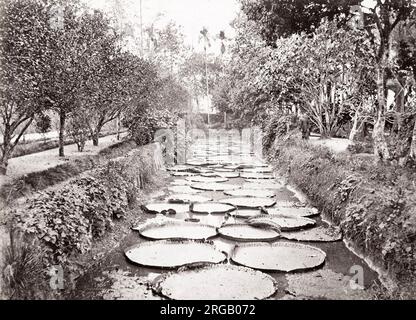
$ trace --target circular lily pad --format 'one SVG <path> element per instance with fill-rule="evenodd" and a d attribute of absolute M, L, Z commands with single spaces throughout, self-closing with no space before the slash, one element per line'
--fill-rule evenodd
<path fill-rule="evenodd" d="M 228 179 L 227 178 L 217 177 L 207 177 L 199 176 L 196 176 L 192 177 L 188 177 L 187 179 L 188 181 L 206 183 L 220 183 L 228 181 Z"/>
<path fill-rule="evenodd" d="M 245 173 L 272 173 L 273 171 L 273 169 L 269 167 L 257 167 L 259 168 L 254 168 L 242 169 L 241 171 Z"/>
<path fill-rule="evenodd" d="M 278 189 L 283 188 L 283 185 L 277 182 L 272 181 L 270 180 L 266 180 L 258 182 L 259 181 L 254 182 L 252 182 L 256 180 L 245 180 L 249 182 L 247 183 L 245 183 L 242 188 L 245 189 L 255 189 L 253 190 L 262 189 Z"/>
<path fill-rule="evenodd" d="M 170 203 L 149 203 L 151 204 L 142 205 L 142 209 L 148 213 L 154 214 L 163 213 L 166 211 L 173 210 L 177 213 L 181 213 L 188 212 L 189 210 L 189 205 L 184 204 Z"/>
<path fill-rule="evenodd" d="M 192 169 L 192 167 L 188 165 L 178 165 L 174 166 L 166 169 L 169 171 L 176 172 L 185 172 L 191 169 Z"/>
<path fill-rule="evenodd" d="M 197 174 L 193 172 L 172 172 L 171 174 L 172 176 L 181 177 L 187 177 L 194 176 Z"/>
<path fill-rule="evenodd" d="M 194 213 L 207 214 L 222 214 L 230 212 L 235 210 L 234 206 L 222 203 L 209 202 L 207 203 L 196 203 L 191 205 L 190 207 L 190 211 Z"/>
<path fill-rule="evenodd" d="M 274 179 L 275 177 L 273 175 L 264 173 L 255 173 L 245 172 L 241 172 L 240 175 L 241 178 L 250 179 Z"/>
<path fill-rule="evenodd" d="M 133 228 L 133 230 L 139 231 L 140 235 L 146 238 L 154 240 L 173 239 L 184 239 L 199 240 L 208 239 L 217 235 L 216 228 L 212 226 L 198 223 L 176 220 L 178 221 L 166 221 L 149 223 L 145 223 L 137 227 Z"/>
<path fill-rule="evenodd" d="M 265 189 L 259 189 L 255 190 L 251 189 L 236 189 L 238 190 L 234 190 L 224 191 L 224 194 L 231 196 L 240 197 L 249 197 L 270 198 L 275 196 L 275 194 L 273 191 Z"/>
<path fill-rule="evenodd" d="M 223 183 L 196 183 L 191 185 L 191 188 L 198 190 L 211 191 L 223 191 L 228 190 L 239 189 L 240 187 L 241 186 L 231 184 Z"/>
<path fill-rule="evenodd" d="M 202 192 L 203 191 L 195 189 L 190 186 L 172 186 L 167 189 L 170 191 L 176 193 L 184 194 L 185 193 L 190 194 L 194 194 Z"/>
<path fill-rule="evenodd" d="M 221 167 L 217 167 L 219 168 L 214 168 L 215 170 L 215 172 L 224 173 L 230 173 L 235 171 L 233 169 L 229 169 Z"/>
<path fill-rule="evenodd" d="M 318 248 L 312 246 L 301 244 L 286 242 L 278 242 L 273 244 L 265 243 L 253 243 L 236 245 L 231 254 L 231 258 L 235 263 L 259 270 L 270 271 L 276 271 L 289 272 L 314 269 L 323 265 L 325 261 L 326 256 L 325 252 Z"/>
<path fill-rule="evenodd" d="M 250 197 L 232 197 L 234 198 L 220 199 L 219 202 L 233 205 L 239 208 L 249 208 L 253 209 L 254 208 L 269 207 L 273 206 L 276 202 L 275 200 L 270 198 Z"/>
<path fill-rule="evenodd" d="M 219 173 L 215 172 L 206 172 L 199 174 L 203 177 L 220 177 Z"/>
<path fill-rule="evenodd" d="M 205 161 L 194 160 L 190 160 L 185 163 L 192 166 L 205 166 L 210 165 L 210 163 Z"/>
<path fill-rule="evenodd" d="M 310 242 L 333 242 L 342 240 L 342 232 L 340 228 L 331 226 L 321 226 L 316 228 L 312 228 L 307 230 L 292 232 L 283 232 L 282 237 L 289 240 L 301 241 Z"/>
<path fill-rule="evenodd" d="M 277 230 L 273 229 L 268 229 L 251 226 L 247 224 L 228 224 L 223 226 L 218 229 L 218 233 L 223 237 L 228 239 L 240 241 L 273 241 L 279 238 L 281 234 Z"/>
<path fill-rule="evenodd" d="M 310 217 L 318 215 L 319 213 L 316 208 L 304 207 L 277 207 L 273 208 L 270 208 L 266 209 L 267 213 L 270 215 L 284 215 L 298 217 Z"/>
<path fill-rule="evenodd" d="M 213 172 L 201 174 L 202 176 L 207 177 L 213 177 L 230 178 L 237 178 L 239 177 L 239 173 L 237 172 L 219 172 L 215 171 L 217 172 Z"/>
<path fill-rule="evenodd" d="M 202 196 L 197 194 L 198 195 L 192 194 L 174 194 L 172 195 L 171 195 L 167 198 L 168 202 L 173 203 L 184 203 L 201 202 L 205 202 L 212 201 L 212 199 L 207 197 Z"/>
<path fill-rule="evenodd" d="M 128 248 L 125 252 L 126 257 L 132 262 L 141 266 L 163 268 L 176 268 L 187 265 L 198 263 L 217 264 L 225 261 L 227 257 L 225 254 L 216 249 L 212 243 L 202 241 L 184 240 L 180 241 L 162 240 L 160 241 L 144 242 Z"/>
<path fill-rule="evenodd" d="M 230 214 L 235 217 L 240 218 L 246 219 L 252 217 L 257 216 L 262 213 L 261 212 L 259 209 L 237 209 Z"/>
<path fill-rule="evenodd" d="M 153 290 L 162 295 L 168 298 L 176 300 L 254 300 L 265 299 L 275 294 L 277 287 L 275 280 L 270 276 L 264 273 L 248 268 L 229 265 L 213 265 L 201 268 L 186 270 L 179 272 L 165 274 L 156 279 L 153 285 Z"/>
<path fill-rule="evenodd" d="M 185 186 L 190 184 L 190 182 L 186 180 L 182 179 L 176 179 L 172 181 L 171 184 L 177 186 Z"/>
<path fill-rule="evenodd" d="M 274 223 L 280 226 L 280 231 L 289 231 L 302 229 L 310 227 L 315 226 L 316 221 L 308 218 L 280 215 L 261 215 L 254 217 L 248 219 L 252 223 Z"/>

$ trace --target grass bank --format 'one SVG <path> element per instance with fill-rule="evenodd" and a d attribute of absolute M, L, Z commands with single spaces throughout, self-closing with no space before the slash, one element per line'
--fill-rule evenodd
<path fill-rule="evenodd" d="M 112 159 L 92 170 L 52 188 L 46 190 L 12 211 L 12 222 L 10 226 L 10 244 L 4 252 L 5 266 L 3 270 L 3 286 L 7 299 L 64 299 L 75 286 L 76 279 L 93 265 L 98 257 L 114 247 L 127 232 L 137 217 L 137 211 L 148 192 L 161 185 L 160 172 L 163 162 L 159 146 L 155 143 L 134 149 L 122 157 Z"/>
<path fill-rule="evenodd" d="M 345 153 L 335 154 L 325 147 L 315 146 L 301 140 L 298 134 L 293 134 L 289 136 L 277 137 L 267 150 L 271 162 L 275 165 L 280 174 L 287 177 L 289 182 L 306 194 L 328 219 L 342 228 L 345 238 L 349 240 L 361 254 L 371 259 L 375 265 L 386 273 L 396 286 L 392 291 L 378 298 L 413 298 L 416 292 L 416 172 L 398 166 L 379 164 L 375 164 L 372 156 L 352 155 Z"/>
<path fill-rule="evenodd" d="M 48 187 L 58 184 L 84 172 L 95 168 L 113 158 L 116 158 L 126 154 L 137 146 L 133 141 L 124 140 L 101 150 L 98 154 L 91 155 L 87 155 L 70 160 L 66 162 L 44 170 L 33 172 L 27 174 L 13 179 L 1 187 L 0 192 L 0 200 L 6 208 L 14 201 L 18 198 L 26 196 L 34 192 L 41 191 Z"/>

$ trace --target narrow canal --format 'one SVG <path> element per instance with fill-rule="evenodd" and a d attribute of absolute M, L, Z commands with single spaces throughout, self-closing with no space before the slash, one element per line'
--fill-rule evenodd
<path fill-rule="evenodd" d="M 253 150 L 253 143 L 242 142 L 240 137 L 218 133 L 210 134 L 209 139 L 196 139 L 187 155 L 186 164 L 169 168 L 165 187 L 150 196 L 143 212 L 138 212 L 138 223 L 128 236 L 112 251 L 105 256 L 100 266 L 83 276 L 76 290 L 76 297 L 83 299 L 159 299 L 188 297 L 186 291 L 198 290 L 192 297 L 204 299 L 228 298 L 309 299 L 371 299 L 368 289 L 377 279 L 378 275 L 366 263 L 347 248 L 338 229 L 327 224 L 312 205 L 292 192 L 274 173 L 273 168 Z M 216 265 L 220 274 L 227 275 L 227 266 L 236 272 L 245 271 L 246 275 L 231 274 L 236 279 L 223 280 L 208 272 L 204 275 L 202 271 L 213 267 L 195 265 L 193 250 L 198 250 L 201 262 L 214 258 L 210 253 L 204 258 L 203 251 L 208 249 L 189 246 L 189 241 L 178 242 L 176 248 L 171 242 L 166 249 L 160 240 L 179 237 L 197 239 L 203 238 L 203 232 L 208 232 L 210 250 L 214 248 L 225 256 Z M 262 274 L 273 282 L 273 292 L 261 292 L 260 288 L 253 287 L 253 281 Z M 181 259 L 185 259 L 182 265 L 189 263 L 195 268 L 161 268 L 155 265 L 179 267 Z M 220 293 L 222 286 L 242 286 L 227 291 Z M 180 254 L 180 250 L 190 250 L 186 255 Z M 159 247 L 152 247 L 157 241 L 161 243 Z M 199 270 L 199 277 L 194 274 L 193 270 Z M 181 275 L 174 282 L 173 275 Z M 143 252 L 151 252 L 147 257 Z"/>

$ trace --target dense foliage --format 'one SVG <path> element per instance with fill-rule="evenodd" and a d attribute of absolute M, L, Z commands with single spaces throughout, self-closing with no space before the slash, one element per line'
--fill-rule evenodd
<path fill-rule="evenodd" d="M 84 149 L 85 142 L 90 138 L 96 146 L 102 129 L 109 121 L 146 117 L 150 109 L 158 109 L 150 118 L 168 114 L 174 115 L 182 110 L 188 103 L 188 92 L 183 82 L 173 74 L 180 67 L 168 68 L 164 63 L 169 56 L 171 65 L 176 60 L 183 41 L 180 37 L 172 38 L 176 34 L 174 26 L 170 25 L 166 28 L 157 32 L 158 46 L 152 57 L 145 59 L 123 47 L 124 34 L 103 11 L 87 9 L 77 1 L 47 0 L 5 0 L 0 5 L 1 16 L 0 21 L 0 72 L 0 102 L 3 110 L 0 114 L 0 131 L 3 137 L 0 148 L 0 174 L 6 174 L 8 161 L 24 133 L 36 118 L 47 110 L 52 110 L 59 115 L 59 155 L 64 156 L 65 135 L 69 134 L 77 142 L 80 152 Z M 129 123 L 128 129 L 135 130 Z"/>

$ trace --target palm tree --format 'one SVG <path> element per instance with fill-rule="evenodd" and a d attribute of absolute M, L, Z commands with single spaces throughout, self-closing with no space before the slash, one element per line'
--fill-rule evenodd
<path fill-rule="evenodd" d="M 207 28 L 203 26 L 203 28 L 200 32 L 199 42 L 203 41 L 204 45 L 205 68 L 206 88 L 206 93 L 207 103 L 208 105 L 209 93 L 208 73 L 207 58 L 207 47 L 211 46 Z M 210 123 L 210 110 L 207 110 L 208 122 L 208 127 Z"/>

